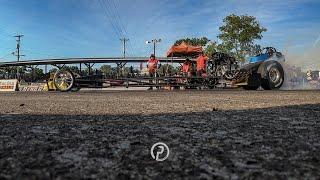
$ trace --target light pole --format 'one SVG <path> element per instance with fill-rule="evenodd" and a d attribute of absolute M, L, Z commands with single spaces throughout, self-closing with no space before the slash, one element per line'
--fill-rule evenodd
<path fill-rule="evenodd" d="M 161 39 L 153 39 L 150 41 L 146 41 L 146 45 L 147 44 L 153 43 L 153 54 L 156 55 L 156 43 L 160 43 L 161 41 Z"/>

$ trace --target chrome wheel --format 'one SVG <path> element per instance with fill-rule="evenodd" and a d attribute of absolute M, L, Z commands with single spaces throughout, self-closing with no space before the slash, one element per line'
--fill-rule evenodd
<path fill-rule="evenodd" d="M 284 72 L 282 67 L 281 64 L 276 61 L 267 61 L 266 64 L 263 64 L 264 67 L 267 72 L 264 76 L 263 74 L 263 79 L 261 79 L 261 86 L 266 90 L 279 89 L 282 85 L 284 81 Z"/>
<path fill-rule="evenodd" d="M 58 71 L 57 71 L 54 77 L 54 84 L 58 90 L 63 91 L 70 91 L 74 84 L 74 78 L 73 73 L 67 70 L 60 70 Z"/>
<path fill-rule="evenodd" d="M 280 72 L 276 67 L 272 67 L 269 71 L 269 77 L 271 82 L 275 84 L 277 84 L 281 83 L 281 76 Z"/>

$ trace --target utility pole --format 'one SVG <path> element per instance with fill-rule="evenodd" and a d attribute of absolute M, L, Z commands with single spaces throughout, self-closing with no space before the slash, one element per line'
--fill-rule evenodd
<path fill-rule="evenodd" d="M 156 55 L 156 43 L 160 43 L 161 41 L 161 39 L 153 39 L 150 41 L 146 41 L 146 45 L 147 44 L 153 43 L 153 54 Z"/>
<path fill-rule="evenodd" d="M 20 54 L 21 42 L 21 38 L 25 35 L 17 35 L 13 37 L 16 37 L 16 43 L 17 41 L 16 47 L 16 51 L 12 53 L 14 56 L 17 56 L 17 60 L 18 62 L 20 61 L 20 57 L 24 56 L 26 55 L 22 55 Z M 16 71 L 16 76 L 18 80 L 19 82 L 20 80 L 20 76 L 19 71 L 20 67 L 18 65 Z"/>
<path fill-rule="evenodd" d="M 125 66 L 126 62 L 120 62 L 122 63 L 117 63 L 118 75 L 121 75 L 122 77 L 123 73 L 123 67 Z M 122 42 L 123 42 L 123 58 L 126 58 L 126 42 L 130 40 L 124 37 L 119 40 Z"/>
<path fill-rule="evenodd" d="M 22 55 L 20 54 L 21 42 L 21 38 L 25 35 L 15 35 L 17 36 L 13 36 L 17 38 L 16 41 L 17 41 L 16 50 L 16 51 L 12 53 L 14 56 L 17 56 L 17 61 L 19 62 L 20 61 L 20 57 L 24 56 L 26 55 Z"/>
<path fill-rule="evenodd" d="M 121 38 L 120 41 L 123 42 L 123 57 L 126 58 L 126 42 L 130 40 L 126 38 Z"/>

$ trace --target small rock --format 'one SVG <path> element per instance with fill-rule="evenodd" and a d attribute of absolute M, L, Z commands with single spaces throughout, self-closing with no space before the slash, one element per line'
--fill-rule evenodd
<path fill-rule="evenodd" d="M 19 106 L 21 107 L 25 105 L 26 104 L 20 104 Z"/>

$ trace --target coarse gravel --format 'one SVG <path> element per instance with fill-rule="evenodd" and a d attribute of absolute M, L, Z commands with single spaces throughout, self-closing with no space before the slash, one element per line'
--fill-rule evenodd
<path fill-rule="evenodd" d="M 0 179 L 189 179 L 320 179 L 320 91 L 259 91 L 221 90 L 205 91 L 191 90 L 189 91 L 84 91 L 69 93 L 47 92 L 24 92 L 0 93 Z M 164 141 L 170 149 L 169 157 L 161 162 L 151 158 L 150 151 L 152 144 Z"/>

